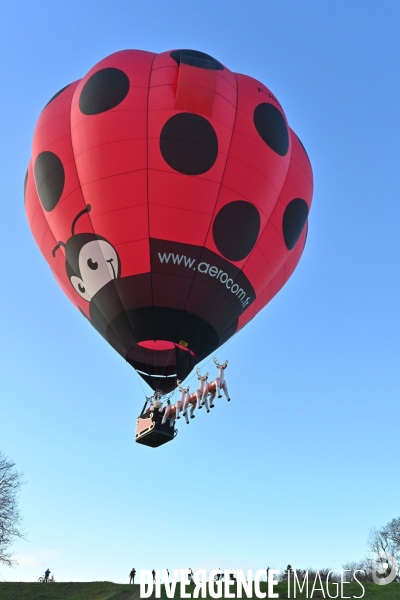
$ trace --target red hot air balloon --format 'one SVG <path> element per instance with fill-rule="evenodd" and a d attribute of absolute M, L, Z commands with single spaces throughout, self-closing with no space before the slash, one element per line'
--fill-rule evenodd
<path fill-rule="evenodd" d="M 39 118 L 34 134 L 32 156 L 25 181 L 25 208 L 33 236 L 64 293 L 116 351 L 130 363 L 153 389 L 166 393 L 175 388 L 177 379 L 183 380 L 198 363 L 227 340 L 257 314 L 283 286 L 296 267 L 304 247 L 313 186 L 311 166 L 303 145 L 288 124 L 278 99 L 262 84 L 249 76 L 233 73 L 211 56 L 195 50 L 177 50 L 158 54 L 128 49 L 111 55 L 94 66 L 84 78 L 65 87 L 49 101 Z"/>

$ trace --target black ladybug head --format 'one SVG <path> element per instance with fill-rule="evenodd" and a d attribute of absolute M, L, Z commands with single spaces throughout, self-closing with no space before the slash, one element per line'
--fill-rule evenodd
<path fill-rule="evenodd" d="M 91 298 L 106 284 L 119 276 L 120 268 L 119 258 L 115 249 L 106 239 L 99 235 L 92 233 L 84 233 L 74 234 L 75 225 L 79 217 L 91 210 L 90 204 L 86 209 L 80 212 L 74 220 L 72 226 L 72 235 L 65 244 L 63 242 L 59 242 L 53 251 L 53 257 L 61 246 L 65 246 L 66 268 L 67 274 L 72 285 L 81 297 L 90 302 Z"/>

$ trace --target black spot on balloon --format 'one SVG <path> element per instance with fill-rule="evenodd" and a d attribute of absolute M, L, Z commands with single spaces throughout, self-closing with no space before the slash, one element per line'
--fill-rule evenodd
<path fill-rule="evenodd" d="M 224 70 L 223 65 L 215 59 L 209 55 L 205 53 L 199 51 L 187 49 L 182 49 L 171 52 L 170 56 L 175 60 L 179 66 L 182 61 L 182 63 L 202 68 L 220 70 Z"/>
<path fill-rule="evenodd" d="M 289 203 L 284 212 L 282 224 L 283 237 L 288 250 L 292 250 L 297 242 L 302 232 L 308 217 L 308 205 L 302 198 L 296 198 Z"/>
<path fill-rule="evenodd" d="M 255 126 L 258 133 L 265 143 L 274 151 L 281 156 L 285 156 L 287 153 L 289 145 L 289 136 L 287 126 L 284 118 L 282 114 L 274 105 L 267 103 L 261 103 L 255 108 L 253 117 Z"/>
<path fill-rule="evenodd" d="M 26 174 L 24 180 L 24 205 L 26 201 L 26 192 L 27 186 L 28 174 L 28 170 L 27 168 Z"/>
<path fill-rule="evenodd" d="M 40 200 L 44 209 L 48 212 L 52 211 L 60 200 L 64 188 L 65 178 L 65 172 L 61 161 L 57 155 L 49 151 L 44 151 L 38 155 L 35 162 L 34 169 L 34 175 L 37 189 Z"/>
<path fill-rule="evenodd" d="M 239 261 L 245 258 L 252 250 L 257 240 L 259 234 L 261 221 L 259 213 L 256 207 L 252 204 L 245 201 L 240 200 L 231 202 L 223 207 L 218 213 L 213 224 L 213 236 L 215 244 L 221 254 L 230 261 Z"/>
<path fill-rule="evenodd" d="M 307 221 L 306 228 L 306 232 L 304 242 L 303 251 L 305 247 L 307 242 L 308 236 L 308 232 L 309 228 L 308 223 Z"/>
<path fill-rule="evenodd" d="M 212 126 L 207 119 L 199 115 L 190 113 L 179 113 L 170 118 L 163 127 L 160 137 L 160 148 L 162 156 L 168 165 L 173 169 L 181 173 L 189 175 L 198 175 L 206 172 L 213 166 L 217 158 L 218 152 L 218 141 L 217 136 Z"/>
<path fill-rule="evenodd" d="M 46 107 L 58 96 L 67 88 L 68 88 L 70 84 L 66 85 L 68 86 L 65 86 L 52 96 L 45 106 Z"/>
<path fill-rule="evenodd" d="M 297 135 L 298 134 L 295 134 L 297 138 L 305 153 L 308 159 L 309 160 L 310 160 L 307 152 L 303 144 L 300 139 Z"/>
<path fill-rule="evenodd" d="M 82 89 L 79 100 L 79 106 L 82 113 L 86 115 L 95 115 L 109 110 L 120 104 L 125 98 L 129 91 L 130 84 L 128 76 L 121 70 L 114 68 L 104 68 L 93 74 L 87 81 Z"/>

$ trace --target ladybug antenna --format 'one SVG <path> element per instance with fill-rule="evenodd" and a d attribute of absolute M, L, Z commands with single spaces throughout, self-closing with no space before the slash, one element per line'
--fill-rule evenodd
<path fill-rule="evenodd" d="M 61 247 L 61 246 L 66 247 L 65 243 L 61 241 L 58 242 L 58 243 L 52 251 L 53 258 L 54 256 L 55 258 L 57 250 Z"/>
<path fill-rule="evenodd" d="M 88 204 L 85 209 L 78 213 L 78 214 L 74 219 L 72 223 L 71 230 L 72 236 L 75 235 L 75 231 L 74 233 L 76 223 L 80 217 L 87 213 L 89 213 L 91 210 L 91 206 L 92 205 Z"/>

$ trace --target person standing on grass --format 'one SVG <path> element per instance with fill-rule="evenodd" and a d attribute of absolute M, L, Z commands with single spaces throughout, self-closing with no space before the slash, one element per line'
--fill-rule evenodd
<path fill-rule="evenodd" d="M 45 581 L 47 584 L 49 576 L 51 572 L 50 571 L 48 568 L 45 572 Z"/>
<path fill-rule="evenodd" d="M 153 582 L 155 582 L 156 577 L 156 573 L 154 569 L 152 570 Z"/>
<path fill-rule="evenodd" d="M 134 584 L 134 580 L 136 572 L 136 571 L 133 567 L 129 575 L 130 579 L 130 584 Z"/>

